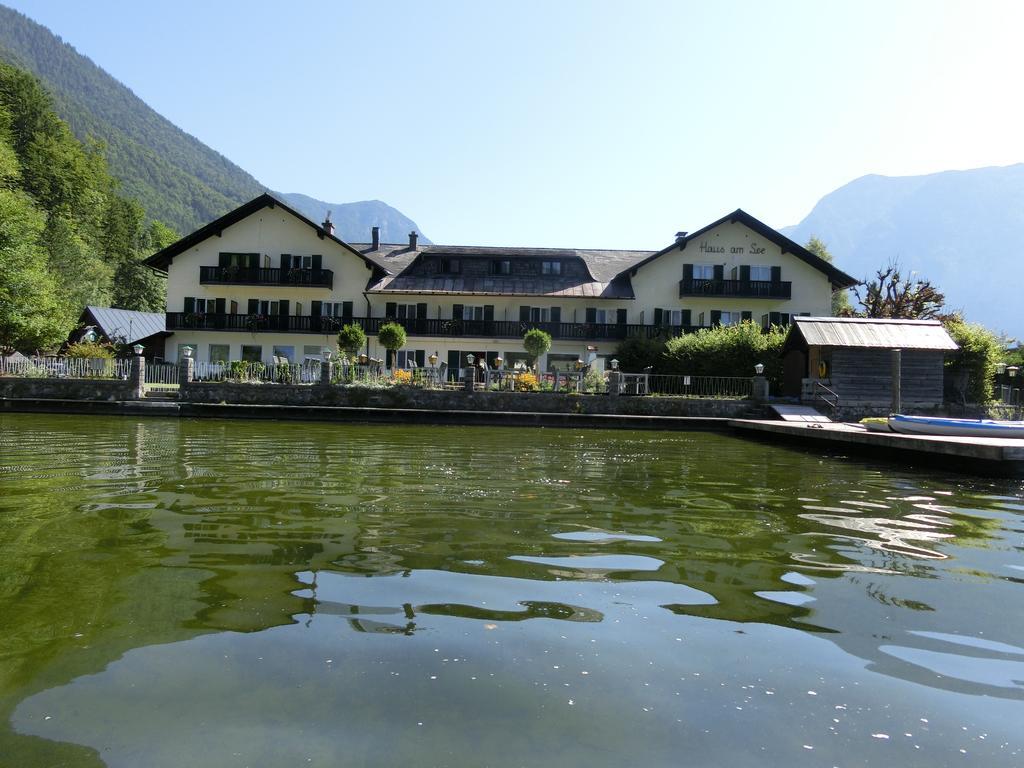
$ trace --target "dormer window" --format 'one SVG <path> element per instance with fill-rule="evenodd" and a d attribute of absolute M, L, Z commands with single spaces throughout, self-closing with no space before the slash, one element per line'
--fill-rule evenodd
<path fill-rule="evenodd" d="M 498 275 L 511 275 L 511 260 L 491 260 L 491 274 Z"/>
<path fill-rule="evenodd" d="M 457 274 L 461 272 L 460 260 L 456 258 L 439 258 L 438 272 L 446 274 Z"/>
<path fill-rule="evenodd" d="M 542 275 L 553 275 L 557 276 L 562 274 L 562 261 L 542 261 Z"/>

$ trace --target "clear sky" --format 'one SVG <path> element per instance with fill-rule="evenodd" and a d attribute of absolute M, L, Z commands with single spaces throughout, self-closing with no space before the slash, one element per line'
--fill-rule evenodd
<path fill-rule="evenodd" d="M 234 161 L 271 189 L 304 193 L 333 203 L 379 198 L 412 217 L 435 243 L 660 248 L 680 229 L 693 231 L 739 206 L 775 227 L 799 222 L 822 195 L 864 174 L 906 175 L 1024 161 L 1020 81 L 1024 68 L 1024 2 L 885 2 L 644 1 L 382 2 L 223 0 L 3 0 L 60 35 L 176 124 Z"/>

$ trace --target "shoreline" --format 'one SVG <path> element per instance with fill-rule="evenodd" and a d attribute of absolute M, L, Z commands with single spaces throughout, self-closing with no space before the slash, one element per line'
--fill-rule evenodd
<path fill-rule="evenodd" d="M 731 434 L 739 438 L 815 453 L 840 451 L 856 456 L 933 469 L 937 466 L 962 474 L 1007 477 L 1024 477 L 1024 440 L 950 438 L 874 433 L 839 423 L 812 429 L 805 424 L 711 416 L 682 416 L 413 408 L 356 406 L 208 403 L 150 400 L 87 400 L 28 398 L 0 398 L 0 412 L 163 418 L 234 419 L 327 422 L 354 424 L 453 425 L 487 427 L 528 427 L 586 429 L 619 429 L 677 431 L 705 431 Z"/>

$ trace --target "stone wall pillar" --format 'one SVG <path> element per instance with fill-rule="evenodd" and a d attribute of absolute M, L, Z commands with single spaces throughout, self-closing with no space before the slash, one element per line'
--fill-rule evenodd
<path fill-rule="evenodd" d="M 622 375 L 619 370 L 614 369 L 608 373 L 608 390 L 609 394 L 616 396 L 620 395 L 622 387 Z"/>
<path fill-rule="evenodd" d="M 323 386 L 330 386 L 333 378 L 333 363 L 331 360 L 321 361 L 320 378 L 320 384 Z"/>
<path fill-rule="evenodd" d="M 473 393 L 475 390 L 475 386 L 477 374 L 477 369 L 475 365 L 470 365 L 463 368 L 464 390 L 469 393 Z"/>
<path fill-rule="evenodd" d="M 195 364 L 194 358 L 190 357 L 186 357 L 179 362 L 179 386 L 183 387 L 192 382 L 194 378 Z"/>
<path fill-rule="evenodd" d="M 137 355 L 132 358 L 131 364 L 130 381 L 132 387 L 133 399 L 142 399 L 145 395 L 145 358 L 141 355 Z"/>
<path fill-rule="evenodd" d="M 751 395 L 753 400 L 757 402 L 764 402 L 768 400 L 769 394 L 769 385 L 766 377 L 755 375 L 752 379 L 752 384 Z"/>

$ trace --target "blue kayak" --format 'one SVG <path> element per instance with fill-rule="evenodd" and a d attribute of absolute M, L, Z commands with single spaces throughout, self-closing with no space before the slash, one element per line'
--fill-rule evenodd
<path fill-rule="evenodd" d="M 951 436 L 1012 438 L 1024 439 L 1024 421 L 1009 421 L 981 420 L 893 415 L 888 418 L 888 426 L 895 432 L 909 434 Z"/>

